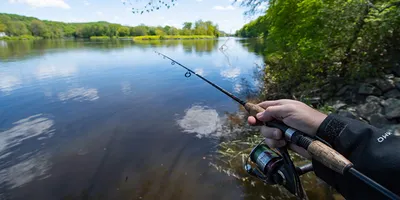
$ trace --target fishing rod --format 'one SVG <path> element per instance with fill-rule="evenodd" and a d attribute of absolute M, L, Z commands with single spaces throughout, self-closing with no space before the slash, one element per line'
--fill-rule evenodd
<path fill-rule="evenodd" d="M 244 167 L 249 174 L 254 176 L 269 184 L 279 184 L 283 186 L 299 198 L 305 199 L 307 198 L 301 184 L 299 176 L 312 170 L 311 166 L 295 167 L 288 153 L 286 148 L 278 148 L 276 153 L 265 144 L 259 143 L 250 153 Z M 287 141 L 303 148 L 316 160 L 325 166 L 342 175 L 350 174 L 381 193 L 389 199 L 400 200 L 400 197 L 354 168 L 353 163 L 335 150 L 317 139 L 312 138 L 300 131 L 290 127 L 280 121 L 274 120 L 272 121 L 263 123 L 267 126 L 280 129 L 284 134 Z M 200 75 L 173 59 L 159 52 L 154 52 L 166 59 L 170 60 L 172 65 L 177 64 L 187 70 L 185 77 L 189 78 L 193 73 L 197 76 L 242 105 L 251 116 L 256 117 L 256 114 L 265 111 L 265 109 L 255 104 L 248 102 L 242 100 Z M 257 167 L 255 168 L 248 164 L 248 160 L 252 161 Z"/>

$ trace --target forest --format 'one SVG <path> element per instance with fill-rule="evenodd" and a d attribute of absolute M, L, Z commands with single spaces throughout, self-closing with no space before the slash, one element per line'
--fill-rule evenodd
<path fill-rule="evenodd" d="M 194 35 L 202 35 L 219 37 L 222 32 L 218 30 L 218 25 L 210 21 L 205 21 L 199 20 L 193 23 L 191 22 L 184 22 L 182 30 L 172 26 L 161 26 L 153 27 L 142 24 L 134 27 L 120 25 L 120 24 L 109 23 L 104 21 L 83 23 L 67 23 L 43 20 L 32 17 L 20 16 L 21 15 L 0 13 L 0 32 L 5 32 L 8 36 L 26 38 L 36 37 L 48 39 L 71 37 L 80 38 L 89 38 L 93 36 L 117 37 L 138 36 L 157 36 L 172 35 L 170 36 L 181 35 L 185 36 Z"/>
<path fill-rule="evenodd" d="M 265 58 L 265 75 L 264 80 L 270 92 L 274 91 L 291 98 L 306 95 L 306 91 L 326 85 L 330 86 L 336 83 L 355 82 L 371 77 L 382 76 L 391 72 L 400 73 L 398 64 L 400 60 L 400 2 L 391 0 L 386 1 L 380 0 L 329 0 L 325 1 L 319 0 L 274 0 L 270 1 L 262 0 L 235 1 L 236 3 L 248 8 L 247 14 L 253 14 L 257 12 L 257 6 L 267 1 L 269 5 L 264 14 L 246 25 L 236 32 L 235 36 L 257 38 L 265 43 L 265 47 L 258 52 Z"/>

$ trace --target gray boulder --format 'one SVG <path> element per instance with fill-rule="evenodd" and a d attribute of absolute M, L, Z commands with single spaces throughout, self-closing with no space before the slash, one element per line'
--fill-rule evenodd
<path fill-rule="evenodd" d="M 377 114 L 382 112 L 382 108 L 379 102 L 372 101 L 364 104 L 359 105 L 356 109 L 357 114 L 363 118 L 368 120 L 369 122 L 371 119 L 372 115 Z"/>
<path fill-rule="evenodd" d="M 400 98 L 400 91 L 397 89 L 393 89 L 389 91 L 384 94 L 385 97 L 388 98 Z"/>
<path fill-rule="evenodd" d="M 396 82 L 395 84 L 396 88 L 400 90 L 400 82 Z"/>
<path fill-rule="evenodd" d="M 348 105 L 343 102 L 339 100 L 338 100 L 337 101 L 336 100 L 332 106 L 332 107 L 334 110 L 338 110 L 345 107 L 346 106 Z"/>
<path fill-rule="evenodd" d="M 349 118 L 356 119 L 358 118 L 352 113 L 352 112 L 344 110 L 339 110 L 337 113 L 338 115 Z"/>
<path fill-rule="evenodd" d="M 372 96 L 373 95 L 369 96 L 366 98 L 366 102 L 381 102 L 381 99 L 379 98 L 380 97 Z"/>
<path fill-rule="evenodd" d="M 381 91 L 385 92 L 389 90 L 394 88 L 394 85 L 391 81 L 383 79 L 377 79 L 375 83 L 375 84 Z"/>
<path fill-rule="evenodd" d="M 358 93 L 364 95 L 373 95 L 380 96 L 382 93 L 378 88 L 370 84 L 364 83 L 359 87 Z"/>
<path fill-rule="evenodd" d="M 378 114 L 374 114 L 370 116 L 369 123 L 374 126 L 380 128 L 382 128 L 388 125 L 388 124 L 392 124 L 385 116 L 380 113 L 376 113 Z"/>
<path fill-rule="evenodd" d="M 344 95 L 347 90 L 351 89 L 352 88 L 348 85 L 346 85 L 342 87 L 335 95 L 336 96 L 340 96 Z"/>
<path fill-rule="evenodd" d="M 390 98 L 383 102 L 384 110 L 386 118 L 391 119 L 395 119 L 400 118 L 400 99 Z"/>

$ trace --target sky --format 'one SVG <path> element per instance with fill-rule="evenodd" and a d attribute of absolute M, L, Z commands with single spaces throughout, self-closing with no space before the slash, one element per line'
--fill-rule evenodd
<path fill-rule="evenodd" d="M 129 3 L 131 3 L 136 7 L 143 7 L 146 0 L 1 0 L 0 5 L 0 13 L 10 13 L 35 17 L 44 20 L 49 20 L 67 22 L 82 22 L 105 21 L 132 26 L 143 24 L 151 26 L 155 26 L 159 25 L 163 26 L 168 25 L 180 28 L 182 27 L 183 22 L 193 22 L 200 19 L 205 20 L 210 20 L 218 24 L 220 29 L 228 33 L 233 33 L 247 23 L 258 16 L 244 16 L 245 9 L 236 4 L 232 5 L 232 0 L 176 0 L 177 4 L 169 9 L 164 7 L 159 10 L 141 15 L 131 13 L 132 7 Z"/>

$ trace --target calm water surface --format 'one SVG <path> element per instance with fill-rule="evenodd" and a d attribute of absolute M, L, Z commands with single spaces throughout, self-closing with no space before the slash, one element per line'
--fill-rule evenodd
<path fill-rule="evenodd" d="M 217 40 L 177 41 L 160 41 L 137 43 L 130 41 L 76 41 L 70 40 L 48 41 L 30 41 L 0 42 L 0 199 L 261 199 L 285 199 L 289 197 L 276 192 L 271 196 L 266 189 L 263 197 L 250 195 L 254 192 L 251 185 L 245 186 L 235 178 L 219 172 L 209 164 L 222 132 L 220 127 L 227 112 L 236 112 L 239 108 L 237 104 L 196 77 L 184 78 L 185 70 L 156 55 L 153 51 L 157 50 L 175 59 L 230 91 L 239 95 L 244 88 L 243 80 L 251 81 L 250 88 L 258 84 L 252 78 L 255 63 L 262 63 L 262 59 L 247 49 L 245 42 L 234 39 L 227 41 L 225 54 L 218 49 L 228 38 Z"/>
<path fill-rule="evenodd" d="M 253 63 L 262 61 L 255 54 L 249 53 L 237 40 L 229 39 L 227 53 L 223 54 L 218 49 L 227 39 L 217 40 L 149 42 L 136 44 L 131 41 L 44 41 L 0 42 L 0 185 L 1 199 L 76 199 L 89 197 L 103 199 L 241 199 L 242 192 L 235 179 L 219 172 L 209 166 L 209 157 L 215 149 L 217 142 L 214 136 L 221 134 L 218 130 L 224 113 L 237 111 L 238 105 L 195 77 L 185 78 L 183 69 L 156 55 L 153 51 L 156 50 L 176 59 L 230 91 L 238 93 L 242 87 L 240 83 L 241 78 L 251 78 Z"/>

